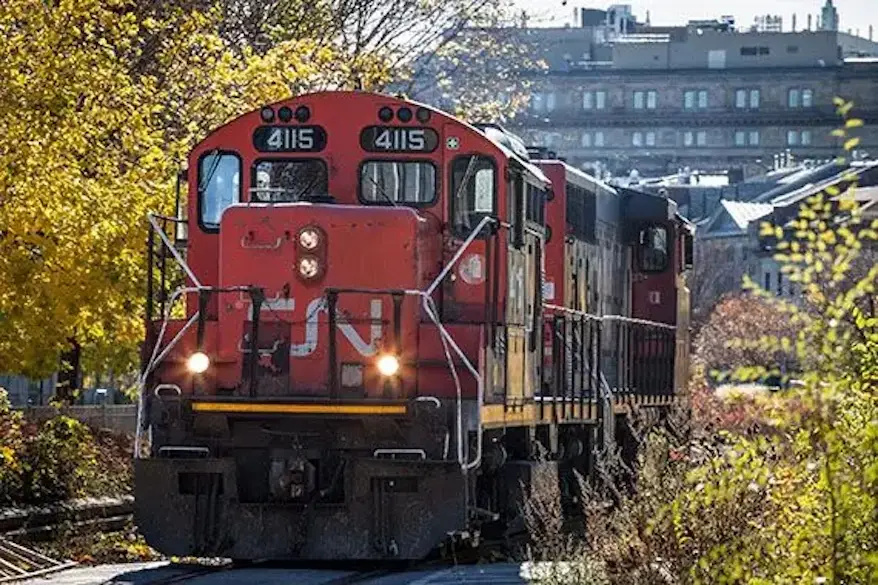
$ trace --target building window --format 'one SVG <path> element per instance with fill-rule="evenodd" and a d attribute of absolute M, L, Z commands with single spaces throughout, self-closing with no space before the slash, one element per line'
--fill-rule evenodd
<path fill-rule="evenodd" d="M 645 138 L 646 146 L 655 146 L 656 144 L 656 133 L 652 131 L 648 132 L 646 132 Z"/>
<path fill-rule="evenodd" d="M 583 132 L 581 139 L 581 146 L 584 148 L 590 148 L 592 145 L 592 136 L 590 132 Z"/>
<path fill-rule="evenodd" d="M 694 132 L 690 131 L 686 131 L 683 136 L 683 143 L 685 147 L 690 147 L 694 145 Z"/>
<path fill-rule="evenodd" d="M 735 107 L 739 109 L 758 109 L 760 102 L 760 90 L 756 89 L 752 89 L 748 90 L 744 89 L 737 89 L 735 96 Z"/>
<path fill-rule="evenodd" d="M 550 112 L 555 110 L 556 103 L 556 97 L 554 92 L 549 92 L 546 96 L 546 110 Z"/>
<path fill-rule="evenodd" d="M 788 108 L 809 108 L 813 106 L 813 90 L 809 89 L 792 88 L 788 92 Z"/>
<path fill-rule="evenodd" d="M 707 132 L 702 130 L 703 131 L 686 131 L 683 136 L 684 136 L 683 142 L 685 147 L 700 146 L 707 146 Z"/>
<path fill-rule="evenodd" d="M 801 99 L 802 107 L 807 108 L 813 107 L 813 91 L 810 89 L 802 89 Z"/>
<path fill-rule="evenodd" d="M 593 143 L 595 147 L 604 147 L 604 135 L 603 131 L 595 131 L 594 136 Z"/>
<path fill-rule="evenodd" d="M 708 106 L 708 94 L 707 90 L 688 90 L 684 92 L 684 110 L 706 109 Z"/>
<path fill-rule="evenodd" d="M 530 104 L 532 110 L 540 112 L 544 110 L 545 106 L 543 94 L 538 92 L 532 93 Z"/>
<path fill-rule="evenodd" d="M 657 92 L 654 90 L 647 91 L 634 91 L 634 108 L 639 110 L 644 109 L 655 110 L 657 107 Z"/>
<path fill-rule="evenodd" d="M 787 95 L 787 106 L 791 108 L 809 108 L 814 106 L 814 91 L 810 89 L 806 89 L 792 88 Z"/>
<path fill-rule="evenodd" d="M 643 145 L 643 133 L 639 131 L 635 131 L 632 135 L 632 146 L 639 147 Z"/>
<path fill-rule="evenodd" d="M 801 145 L 806 146 L 811 144 L 811 130 L 805 130 L 801 131 L 793 130 L 789 130 L 787 133 L 787 145 L 792 146 Z"/>
<path fill-rule="evenodd" d="M 606 108 L 606 92 L 602 90 L 600 91 L 587 91 L 583 93 L 583 110 L 591 110 L 595 109 L 602 110 Z"/>
<path fill-rule="evenodd" d="M 758 130 L 745 131 L 743 130 L 737 130 L 734 135 L 734 144 L 739 147 L 750 146 L 758 146 L 760 141 L 760 134 Z"/>
<path fill-rule="evenodd" d="M 707 142 L 707 135 L 706 131 L 698 131 L 696 134 L 696 142 L 697 146 L 706 146 Z"/>
<path fill-rule="evenodd" d="M 769 55 L 770 53 L 769 47 L 740 47 L 740 56 L 746 56 Z"/>

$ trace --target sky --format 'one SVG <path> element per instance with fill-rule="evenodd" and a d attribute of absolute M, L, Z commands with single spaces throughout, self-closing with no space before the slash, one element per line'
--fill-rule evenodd
<path fill-rule="evenodd" d="M 651 23 L 655 25 L 681 25 L 691 19 L 714 19 L 726 14 L 733 15 L 739 28 L 749 28 L 757 14 L 770 14 L 783 16 L 783 31 L 790 31 L 792 14 L 797 13 L 797 31 L 806 27 L 808 12 L 814 15 L 813 22 L 826 0 L 776 0 L 772 2 L 764 0 L 566 0 L 515 0 L 518 5 L 534 17 L 532 26 L 561 26 L 573 20 L 574 9 L 583 7 L 604 9 L 613 4 L 628 4 L 639 22 L 645 21 L 647 9 L 650 14 Z M 855 33 L 860 28 L 860 36 L 867 37 L 870 23 L 874 28 L 873 39 L 878 41 L 878 0 L 832 0 L 839 14 L 840 30 L 845 31 L 849 28 Z"/>

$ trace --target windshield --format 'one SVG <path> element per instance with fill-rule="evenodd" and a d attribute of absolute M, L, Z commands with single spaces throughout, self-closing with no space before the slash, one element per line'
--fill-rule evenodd
<path fill-rule="evenodd" d="M 435 167 L 432 163 L 423 161 L 383 161 L 367 161 L 362 165 L 360 175 L 360 198 L 363 203 L 376 204 L 430 205 L 436 201 L 437 180 Z"/>
<path fill-rule="evenodd" d="M 251 191 L 251 200 L 259 202 L 296 202 L 308 197 L 324 195 L 328 195 L 328 175 L 326 165 L 322 160 L 312 159 L 305 160 L 259 160 L 254 164 L 252 176 L 253 187 Z"/>

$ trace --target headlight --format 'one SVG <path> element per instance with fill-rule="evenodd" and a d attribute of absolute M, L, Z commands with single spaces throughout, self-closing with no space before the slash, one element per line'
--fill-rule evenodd
<path fill-rule="evenodd" d="M 392 355 L 384 355 L 379 358 L 376 365 L 382 376 L 389 377 L 393 376 L 398 373 L 400 364 L 397 357 Z"/>
<path fill-rule="evenodd" d="M 320 243 L 320 234 L 315 228 L 305 228 L 300 231 L 298 240 L 301 247 L 306 250 L 314 250 Z"/>
<path fill-rule="evenodd" d="M 187 368 L 191 373 L 198 374 L 204 373 L 208 368 L 210 364 L 210 360 L 208 356 L 202 352 L 197 352 L 192 354 L 187 361 Z"/>
<path fill-rule="evenodd" d="M 319 273 L 320 267 L 318 259 L 313 257 L 302 257 L 298 263 L 298 269 L 300 276 L 306 279 L 311 279 L 316 277 Z"/>

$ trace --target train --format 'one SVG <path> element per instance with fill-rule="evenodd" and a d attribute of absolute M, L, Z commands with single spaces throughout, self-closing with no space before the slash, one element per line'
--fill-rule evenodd
<path fill-rule="evenodd" d="M 167 555 L 262 559 L 353 560 L 422 559 L 447 543 L 477 544 L 481 534 L 519 521 L 528 490 L 541 478 L 569 487 L 572 476 L 592 473 L 593 453 L 618 435 L 632 409 L 665 412 L 686 382 L 689 344 L 687 271 L 691 268 L 693 229 L 669 199 L 607 185 L 546 152 L 532 149 L 499 124 L 471 124 L 430 106 L 397 97 L 360 91 L 325 91 L 293 97 L 239 116 L 213 131 L 192 149 L 178 181 L 177 213 L 149 215 L 146 326 L 134 466 L 135 520 L 150 546 Z"/>

